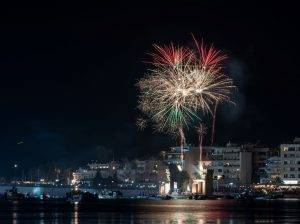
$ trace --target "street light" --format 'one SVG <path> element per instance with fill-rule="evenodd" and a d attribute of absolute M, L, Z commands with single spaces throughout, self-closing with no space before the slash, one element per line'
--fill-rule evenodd
<path fill-rule="evenodd" d="M 219 175 L 217 177 L 217 191 L 219 191 L 219 181 L 222 177 L 223 176 Z"/>
<path fill-rule="evenodd" d="M 16 186 L 16 169 L 18 168 L 18 164 L 16 162 L 13 166 L 13 171 L 14 175 L 13 173 L 14 177 L 14 183 Z"/>
<path fill-rule="evenodd" d="M 177 167 L 177 169 L 181 172 L 183 170 L 182 166 L 178 164 Z"/>

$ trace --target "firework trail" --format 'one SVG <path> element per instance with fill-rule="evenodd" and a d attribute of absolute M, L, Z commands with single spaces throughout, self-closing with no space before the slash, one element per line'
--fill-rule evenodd
<path fill-rule="evenodd" d="M 199 121 L 199 126 L 197 127 L 196 128 L 198 134 L 199 148 L 199 168 L 200 174 L 202 174 L 203 168 L 202 162 L 203 150 L 203 140 L 204 136 L 206 133 L 206 127 L 200 122 Z"/>
<path fill-rule="evenodd" d="M 218 101 L 215 102 L 213 113 L 212 116 L 212 123 L 211 138 L 211 147 L 214 143 L 215 137 L 215 130 L 216 116 L 218 104 Z"/>
<path fill-rule="evenodd" d="M 227 60 L 227 55 L 216 49 L 212 44 L 209 46 L 204 44 L 203 39 L 201 42 L 196 39 L 192 33 L 192 35 L 193 39 L 197 48 L 198 57 L 197 55 L 199 65 L 202 69 L 207 70 L 213 70 L 213 73 L 217 76 L 223 76 L 222 70 L 223 66 L 223 62 L 226 58 Z M 229 84 L 225 89 L 229 90 L 221 100 L 215 100 L 215 101 L 212 106 L 213 106 L 213 110 L 209 112 L 211 112 L 212 117 L 211 136 L 211 145 L 215 144 L 214 143 L 215 136 L 215 132 L 216 114 L 219 101 L 222 102 L 226 101 L 230 101 L 230 93 L 235 86 Z"/>
<path fill-rule="evenodd" d="M 201 42 L 196 39 L 192 33 L 192 36 L 198 52 L 198 62 L 201 67 L 205 69 L 217 69 L 217 70 L 222 67 L 222 63 L 226 58 L 227 60 L 227 55 L 223 53 L 215 48 L 214 47 L 212 43 L 210 46 L 204 44 L 203 39 Z"/>

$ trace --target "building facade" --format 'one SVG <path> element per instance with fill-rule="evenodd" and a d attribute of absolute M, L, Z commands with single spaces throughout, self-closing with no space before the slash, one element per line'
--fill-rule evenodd
<path fill-rule="evenodd" d="M 213 146 L 209 147 L 205 147 L 206 154 L 211 154 L 211 166 L 206 169 L 213 169 L 213 179 L 215 180 L 215 184 L 217 188 L 221 186 L 230 186 L 247 185 L 251 184 L 252 162 L 252 153 L 244 150 L 239 146 L 235 144 L 229 143 L 224 147 Z"/>
<path fill-rule="evenodd" d="M 252 178 L 252 153 L 242 149 L 242 147 L 232 143 L 228 143 L 225 147 L 213 146 L 203 147 L 203 152 L 202 156 L 201 169 L 200 166 L 200 152 L 199 147 L 189 147 L 189 149 L 184 151 L 184 163 L 183 170 L 187 171 L 191 179 L 191 183 L 189 189 L 194 193 L 201 193 L 205 187 L 205 177 L 209 170 L 212 170 L 213 176 L 214 188 L 225 187 L 231 186 L 232 187 L 242 185 L 250 185 Z M 171 148 L 170 152 L 163 151 L 162 153 L 164 161 L 168 164 L 180 164 L 180 150 L 174 150 L 177 148 Z"/>
<path fill-rule="evenodd" d="M 284 183 L 287 184 L 300 184 L 300 140 L 299 138 L 295 138 L 294 142 L 289 144 L 281 144 L 280 147 L 280 154 L 282 163 L 282 173 L 281 177 Z"/>

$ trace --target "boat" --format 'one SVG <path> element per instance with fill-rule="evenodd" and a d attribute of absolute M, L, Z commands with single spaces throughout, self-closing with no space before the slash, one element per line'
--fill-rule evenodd
<path fill-rule="evenodd" d="M 26 197 L 26 195 L 19 192 L 18 191 L 16 187 L 11 187 L 13 188 L 5 192 L 3 198 L 4 200 L 13 201 L 17 201 L 24 200 Z"/>

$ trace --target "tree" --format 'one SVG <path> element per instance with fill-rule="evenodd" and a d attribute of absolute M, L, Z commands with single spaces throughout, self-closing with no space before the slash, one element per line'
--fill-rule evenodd
<path fill-rule="evenodd" d="M 182 171 L 181 173 L 180 171 L 178 185 L 180 188 L 181 189 L 183 190 L 184 188 L 185 190 L 190 180 L 190 177 L 187 171 Z"/>
<path fill-rule="evenodd" d="M 255 169 L 257 170 L 253 170 L 252 178 L 252 182 L 255 183 L 259 183 L 261 178 L 267 178 L 268 175 L 267 174 L 265 170 L 263 169 Z"/>
<path fill-rule="evenodd" d="M 205 185 L 206 191 L 205 189 L 206 195 L 211 195 L 213 192 L 213 175 L 214 171 L 212 169 L 208 169 L 207 172 L 206 176 L 205 177 Z"/>
<path fill-rule="evenodd" d="M 274 184 L 277 185 L 283 184 L 283 180 L 279 177 L 276 177 L 273 181 Z"/>
<path fill-rule="evenodd" d="M 180 190 L 184 190 L 190 179 L 190 178 L 189 174 L 185 171 L 179 171 L 176 165 L 175 164 L 171 164 L 169 165 L 170 173 L 170 178 L 172 185 L 171 183 L 171 188 L 172 192 L 174 190 L 173 187 L 174 182 L 177 182 L 177 185 Z"/>

